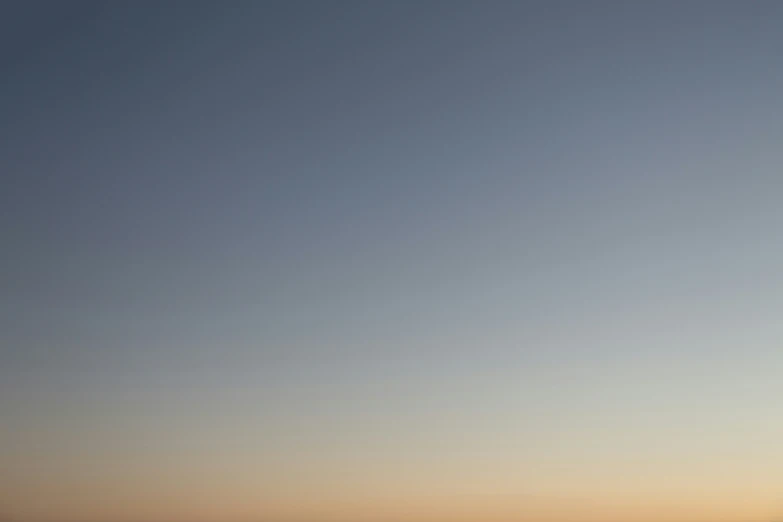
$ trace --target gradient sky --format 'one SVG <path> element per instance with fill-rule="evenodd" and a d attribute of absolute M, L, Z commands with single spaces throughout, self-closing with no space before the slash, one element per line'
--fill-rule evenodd
<path fill-rule="evenodd" d="M 2 289 L 0 293 L 0 512 L 14 522 L 424 522 L 545 520 L 555 522 L 764 520 L 783 511 L 783 146 L 783 3 L 771 1 L 391 1 L 3 2 L 0 6 L 0 201 Z"/>

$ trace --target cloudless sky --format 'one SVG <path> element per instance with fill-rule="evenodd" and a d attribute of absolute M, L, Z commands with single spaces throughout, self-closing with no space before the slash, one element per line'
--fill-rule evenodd
<path fill-rule="evenodd" d="M 547 520 L 554 522 L 628 520 L 762 520 L 782 510 L 783 370 L 783 146 L 783 4 L 772 1 L 619 2 L 405 1 L 184 1 L 0 3 L 0 268 L 0 511 L 13 521 L 104 522 Z"/>

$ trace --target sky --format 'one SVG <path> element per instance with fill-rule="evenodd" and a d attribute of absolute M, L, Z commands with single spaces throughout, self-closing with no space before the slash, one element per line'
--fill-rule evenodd
<path fill-rule="evenodd" d="M 0 3 L 0 517 L 5 522 L 546 522 L 768 521 L 783 513 L 783 348 L 783 248 L 782 3 L 771 1 L 461 1 L 38 1 Z"/>

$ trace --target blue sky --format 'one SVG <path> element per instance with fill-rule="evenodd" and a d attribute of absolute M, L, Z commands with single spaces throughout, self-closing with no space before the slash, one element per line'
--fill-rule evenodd
<path fill-rule="evenodd" d="M 571 498 L 656 499 L 700 514 L 706 492 L 725 494 L 717 513 L 757 513 L 773 506 L 783 424 L 773 418 L 783 370 L 778 313 L 783 300 L 780 188 L 780 7 L 775 3 L 495 2 L 252 2 L 7 4 L 1 99 L 4 291 L 0 295 L 0 403 L 9 437 L 0 449 L 11 512 L 37 518 L 187 517 L 185 500 L 157 503 L 137 492 L 167 473 L 185 490 L 183 477 L 202 474 L 203 499 L 214 498 L 215 517 L 303 516 L 293 503 L 253 503 L 253 492 L 289 475 L 293 499 L 354 469 L 343 488 L 368 504 L 338 512 L 348 517 L 389 510 L 380 497 L 411 480 L 417 484 L 407 499 L 442 489 L 452 500 L 460 488 Z M 63 496 L 62 484 L 116 480 L 117 498 L 98 507 L 89 497 Z M 31 491 L 49 492 L 51 509 L 30 504 Z M 430 508 L 411 508 L 411 521 L 449 504 L 433 500 Z M 633 489 L 626 479 L 630 469 L 650 471 Z M 522 499 L 507 509 L 526 512 Z M 676 475 L 684 485 L 665 486 Z"/>

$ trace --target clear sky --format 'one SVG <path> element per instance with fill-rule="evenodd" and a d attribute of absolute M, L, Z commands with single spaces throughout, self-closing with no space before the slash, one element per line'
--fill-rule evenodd
<path fill-rule="evenodd" d="M 13 522 L 190 522 L 763 521 L 783 512 L 783 176 L 783 3 L 772 1 L 280 1 L 3 2 L 0 6 L 0 241 L 0 512 Z"/>

